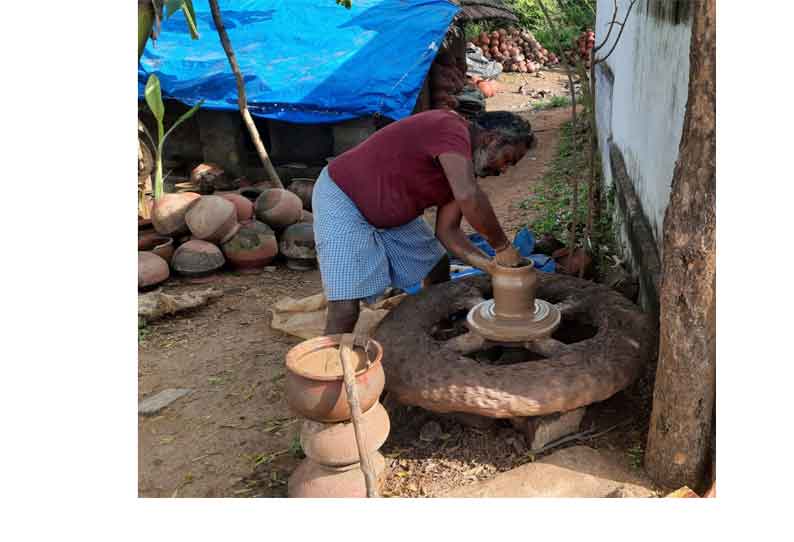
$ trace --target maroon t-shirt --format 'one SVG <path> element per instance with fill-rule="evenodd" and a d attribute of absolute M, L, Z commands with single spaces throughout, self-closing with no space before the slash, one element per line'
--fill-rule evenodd
<path fill-rule="evenodd" d="M 342 154 L 329 164 L 329 174 L 342 191 L 352 200 L 369 223 L 378 228 L 388 228 L 403 225 L 421 215 L 429 207 L 443 205 L 454 199 L 449 183 L 437 158 L 442 153 L 456 153 L 471 159 L 471 146 L 468 122 L 458 114 L 444 110 L 433 110 L 414 115 L 388 125 L 357 146 Z"/>

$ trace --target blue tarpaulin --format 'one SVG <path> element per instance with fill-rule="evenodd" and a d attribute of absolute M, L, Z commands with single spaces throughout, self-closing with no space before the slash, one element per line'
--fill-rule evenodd
<path fill-rule="evenodd" d="M 223 20 L 244 78 L 249 109 L 253 115 L 297 123 L 319 123 L 336 122 L 378 113 L 397 120 L 411 114 L 426 75 L 451 21 L 459 7 L 445 0 L 354 0 L 350 10 L 330 0 L 218 0 Z M 173 98 L 191 106 L 203 98 L 207 109 L 237 110 L 236 82 L 214 26 L 208 0 L 194 0 L 200 38 L 192 41 L 183 14 L 179 11 L 163 22 L 158 41 L 148 43 L 139 64 L 139 95 L 141 99 L 148 74 L 154 73 L 159 77 L 164 98 Z"/>

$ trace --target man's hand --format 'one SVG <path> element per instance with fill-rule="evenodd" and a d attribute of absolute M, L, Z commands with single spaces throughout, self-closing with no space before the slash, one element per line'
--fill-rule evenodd
<path fill-rule="evenodd" d="M 517 267 L 521 262 L 521 257 L 517 250 L 510 243 L 505 247 L 496 251 L 494 262 L 500 266 L 511 267 Z"/>

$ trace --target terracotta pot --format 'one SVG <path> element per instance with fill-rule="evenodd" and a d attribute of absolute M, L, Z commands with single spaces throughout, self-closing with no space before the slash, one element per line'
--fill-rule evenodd
<path fill-rule="evenodd" d="M 358 463 L 345 467 L 328 467 L 306 458 L 296 469 L 288 480 L 288 497 L 293 498 L 366 498 L 366 484 L 364 476 Z M 370 458 L 377 481 L 377 486 L 381 485 L 385 477 L 386 467 L 385 459 L 379 452 L 375 452 Z"/>
<path fill-rule="evenodd" d="M 188 233 L 188 228 L 185 221 L 185 216 L 190 206 L 201 196 L 193 192 L 183 192 L 179 193 L 168 193 L 164 194 L 153 203 L 151 220 L 156 231 L 162 235 L 173 237 L 177 237 Z"/>
<path fill-rule="evenodd" d="M 312 195 L 315 183 L 315 179 L 305 178 L 294 178 L 287 189 L 295 194 L 300 198 L 304 210 L 311 211 L 312 209 Z"/>
<path fill-rule="evenodd" d="M 206 163 L 202 163 L 195 167 L 190 174 L 190 182 L 197 186 L 201 192 L 211 192 L 227 185 L 226 176 L 224 170 L 216 164 Z"/>
<path fill-rule="evenodd" d="M 313 224 L 300 222 L 286 228 L 280 238 L 279 245 L 280 252 L 287 257 L 287 266 L 292 269 L 297 270 L 305 270 L 315 268 L 317 255 L 314 237 Z"/>
<path fill-rule="evenodd" d="M 258 219 L 275 228 L 284 228 L 297 222 L 300 218 L 303 207 L 302 203 L 299 197 L 290 191 L 283 189 L 267 189 L 257 199 L 255 205 L 255 214 Z"/>
<path fill-rule="evenodd" d="M 143 289 L 155 286 L 167 280 L 170 274 L 168 264 L 163 258 L 152 252 L 146 252 L 138 251 L 138 288 Z"/>
<path fill-rule="evenodd" d="M 329 424 L 305 419 L 300 434 L 301 446 L 307 457 L 316 462 L 328 466 L 345 466 L 359 462 L 359 454 L 354 429 L 352 422 L 333 423 Z M 390 427 L 389 415 L 380 403 L 376 402 L 369 410 L 363 413 L 361 418 L 366 450 L 370 453 L 377 451 L 384 443 L 389 435 Z"/>
<path fill-rule="evenodd" d="M 311 368 L 311 362 L 326 353 L 333 356 L 333 350 L 337 350 L 342 335 L 331 335 L 318 337 L 304 341 L 291 349 L 286 356 L 286 387 L 287 401 L 291 408 L 302 416 L 311 420 L 329 423 L 349 420 L 351 416 L 340 368 L 335 374 L 322 373 Z M 362 411 L 367 411 L 376 403 L 384 387 L 385 377 L 381 362 L 382 356 L 382 346 L 376 341 L 369 339 L 366 356 L 371 365 L 359 366 L 356 375 L 357 390 Z"/>
<path fill-rule="evenodd" d="M 275 234 L 266 224 L 256 221 L 249 221 L 241 225 L 239 231 L 229 240 L 222 244 L 221 248 L 226 258 L 234 268 L 241 272 L 259 272 L 278 255 L 278 246 Z"/>
<path fill-rule="evenodd" d="M 237 233 L 239 226 L 236 208 L 232 202 L 219 196 L 203 196 L 191 206 L 186 215 L 186 222 L 191 232 L 195 238 L 212 242 L 222 243 L 228 240 Z"/>
<path fill-rule="evenodd" d="M 208 275 L 220 268 L 225 263 L 225 259 L 220 249 L 211 243 L 200 240 L 190 240 L 179 246 L 174 253 L 171 263 L 172 268 L 179 274 L 189 277 L 200 277 Z"/>
<path fill-rule="evenodd" d="M 301 217 L 299 222 L 302 223 L 313 224 L 313 215 L 310 211 L 303 210 L 301 214 Z"/>
<path fill-rule="evenodd" d="M 229 201 L 235 205 L 237 216 L 237 221 L 242 222 L 251 219 L 253 215 L 253 203 L 245 197 L 235 192 L 225 192 L 223 193 L 215 194 Z"/>
<path fill-rule="evenodd" d="M 552 255 L 558 266 L 557 271 L 561 273 L 575 276 L 579 275 L 581 269 L 584 268 L 584 277 L 589 277 L 592 271 L 592 257 L 582 248 L 574 248 L 573 258 L 569 254 L 568 248 L 566 247 L 555 251 Z"/>
<path fill-rule="evenodd" d="M 138 251 L 145 251 L 154 253 L 163 258 L 169 265 L 174 252 L 174 247 L 173 238 L 164 236 L 154 233 L 146 234 L 139 236 L 138 243 Z"/>

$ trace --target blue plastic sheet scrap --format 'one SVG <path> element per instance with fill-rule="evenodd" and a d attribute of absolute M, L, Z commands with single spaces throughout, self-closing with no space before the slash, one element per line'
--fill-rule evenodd
<path fill-rule="evenodd" d="M 338 5 L 332 0 L 218 0 L 223 20 L 244 78 L 249 110 L 253 115 L 297 123 L 324 123 L 337 122 L 378 113 L 398 120 L 411 114 L 429 68 L 459 7 L 445 0 L 354 0 L 350 10 Z M 207 0 L 193 0 L 200 38 L 192 41 L 183 16 L 179 12 L 164 21 L 157 42 L 149 41 L 139 64 L 138 80 L 140 98 L 150 72 L 158 75 L 164 97 L 178 100 L 190 106 L 203 99 L 206 109 L 237 110 L 236 82 L 217 34 Z"/>

